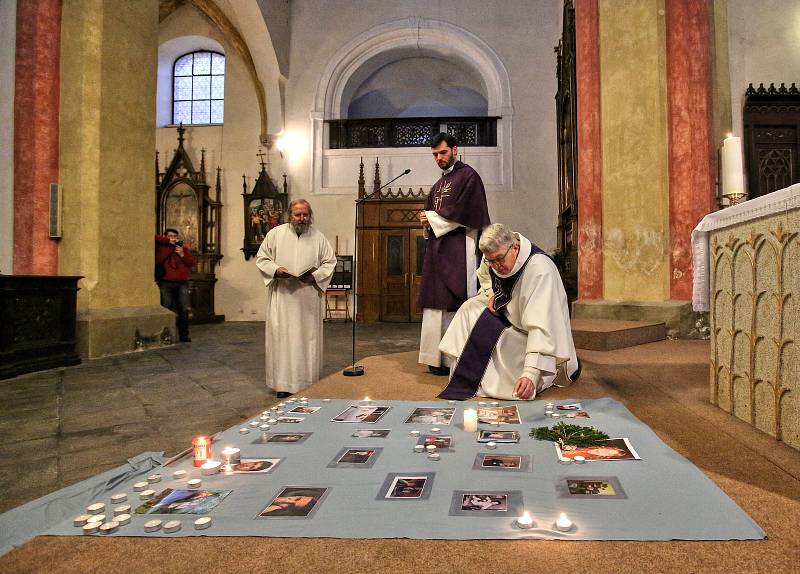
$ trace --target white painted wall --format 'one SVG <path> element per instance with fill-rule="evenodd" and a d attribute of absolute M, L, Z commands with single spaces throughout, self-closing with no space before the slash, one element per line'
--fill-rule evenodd
<path fill-rule="evenodd" d="M 11 274 L 13 265 L 13 217 L 14 195 L 14 146 L 14 105 L 15 71 L 16 11 L 16 0 L 0 0 L 0 117 L 4 126 L 0 131 L 0 274 Z"/>

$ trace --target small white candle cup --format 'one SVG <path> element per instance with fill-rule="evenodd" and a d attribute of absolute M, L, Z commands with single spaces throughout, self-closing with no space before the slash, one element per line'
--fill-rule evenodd
<path fill-rule="evenodd" d="M 414 448 L 414 452 L 419 453 L 420 453 L 424 452 L 425 448 L 424 445 L 415 445 Z"/>
<path fill-rule="evenodd" d="M 578 455 L 574 457 L 573 458 L 573 462 L 577 464 L 582 464 L 586 462 L 586 461 L 585 457 Z"/>
<path fill-rule="evenodd" d="M 117 515 L 116 515 L 114 519 L 120 525 L 126 525 L 130 523 L 131 519 L 131 515 L 126 513 L 123 514 Z"/>
<path fill-rule="evenodd" d="M 90 517 L 90 515 L 83 514 L 85 515 L 76 516 L 73 520 L 73 525 L 76 527 L 81 527 L 85 525 L 88 521 Z"/>
<path fill-rule="evenodd" d="M 463 416 L 463 425 L 464 431 L 469 432 L 476 432 L 478 423 L 477 412 L 475 409 L 465 409 Z"/>
<path fill-rule="evenodd" d="M 157 519 L 156 519 L 145 522 L 143 526 L 145 532 L 154 532 L 159 530 L 162 526 L 162 521 Z"/>
<path fill-rule="evenodd" d="M 440 454 L 436 452 L 432 452 L 427 455 L 429 460 L 436 461 L 440 460 Z"/>
<path fill-rule="evenodd" d="M 211 475 L 215 474 L 219 471 L 221 464 L 219 461 L 209 460 L 201 466 L 201 475 Z"/>
<path fill-rule="evenodd" d="M 127 504 L 125 505 L 121 505 L 114 508 L 113 511 L 114 516 L 117 516 L 125 514 L 129 514 L 131 511 L 131 505 Z"/>
<path fill-rule="evenodd" d="M 166 522 L 163 526 L 163 531 L 166 533 L 171 533 L 176 532 L 180 530 L 182 525 L 180 521 L 176 520 Z"/>
<path fill-rule="evenodd" d="M 497 443 L 493 441 L 491 441 L 486 443 L 486 448 L 489 449 L 496 449 L 497 445 Z"/>
<path fill-rule="evenodd" d="M 564 532 L 568 531 L 572 528 L 573 524 L 571 520 L 567 517 L 565 513 L 561 513 L 555 524 L 558 530 Z"/>
<path fill-rule="evenodd" d="M 173 479 L 177 480 L 181 480 L 187 477 L 187 470 L 177 470 L 173 472 Z"/>
<path fill-rule="evenodd" d="M 193 524 L 195 530 L 201 530 L 206 529 L 210 527 L 212 523 L 211 517 L 205 516 L 207 517 L 202 517 L 195 520 Z"/>
<path fill-rule="evenodd" d="M 434 452 L 435 452 L 437 448 L 436 445 L 432 444 L 428 444 L 430 445 L 425 446 L 425 448 L 429 453 Z"/>
<path fill-rule="evenodd" d="M 250 429 L 246 427 L 243 427 L 239 429 L 239 433 L 243 435 L 248 434 L 250 431 Z"/>
<path fill-rule="evenodd" d="M 413 436 L 417 437 L 420 435 L 420 431 L 418 430 L 413 430 L 409 432 L 410 436 Z"/>
<path fill-rule="evenodd" d="M 529 529 L 533 527 L 533 520 L 528 511 L 525 511 L 522 516 L 521 516 L 516 519 L 516 525 L 521 529 Z"/>
<path fill-rule="evenodd" d="M 199 489 L 202 483 L 201 479 L 197 478 L 193 479 L 190 479 L 187 483 L 188 488 L 191 489 Z"/>
<path fill-rule="evenodd" d="M 439 434 L 441 433 L 441 429 L 438 427 L 435 427 L 431 428 L 431 433 L 434 434 Z"/>
<path fill-rule="evenodd" d="M 88 505 L 86 509 L 88 513 L 94 515 L 102 513 L 105 509 L 105 503 L 98 502 Z"/>

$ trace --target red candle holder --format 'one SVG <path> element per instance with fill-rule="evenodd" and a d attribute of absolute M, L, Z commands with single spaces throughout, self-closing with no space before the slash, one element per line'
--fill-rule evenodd
<path fill-rule="evenodd" d="M 194 437 L 192 441 L 194 455 L 194 459 L 193 463 L 195 467 L 200 467 L 211 458 L 211 442 L 209 438 L 205 436 Z"/>

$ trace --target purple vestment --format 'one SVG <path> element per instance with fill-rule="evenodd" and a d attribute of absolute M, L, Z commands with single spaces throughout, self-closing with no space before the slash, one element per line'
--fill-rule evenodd
<path fill-rule="evenodd" d="M 419 304 L 421 308 L 455 311 L 468 297 L 466 279 L 466 228 L 481 230 L 490 224 L 484 187 L 481 178 L 473 168 L 457 160 L 451 172 L 443 176 L 435 183 L 426 199 L 425 211 L 434 211 L 445 219 L 464 225 L 440 237 L 429 232 L 426 244 L 422 282 L 419 298 Z"/>

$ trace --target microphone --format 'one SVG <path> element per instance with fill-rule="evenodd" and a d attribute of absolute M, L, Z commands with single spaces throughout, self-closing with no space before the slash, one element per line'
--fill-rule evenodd
<path fill-rule="evenodd" d="M 378 192 L 379 191 L 383 189 L 401 177 L 402 177 L 408 174 L 412 171 L 409 167 L 400 174 L 379 188 Z"/>

